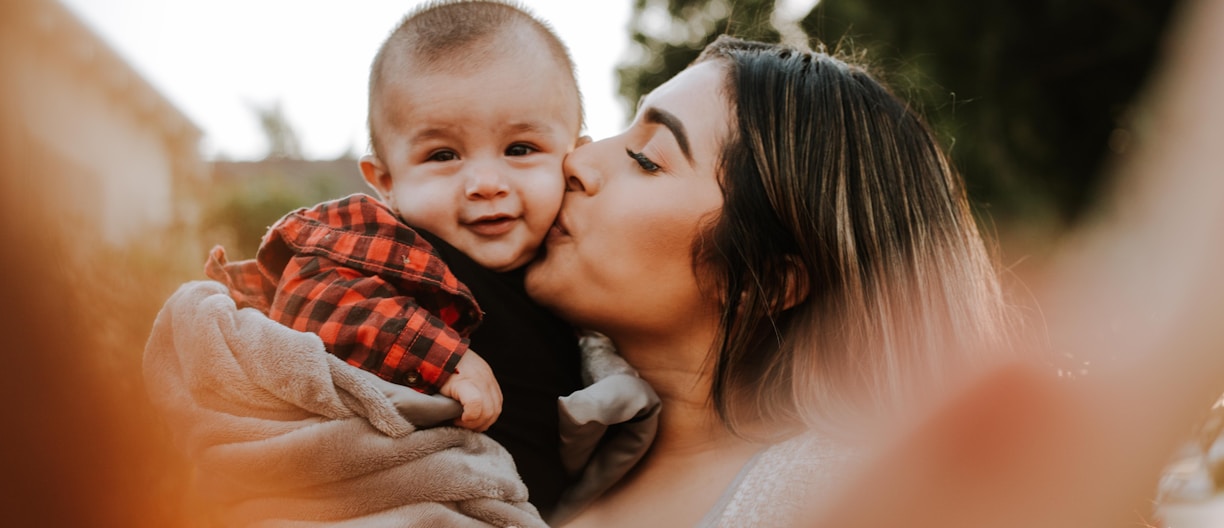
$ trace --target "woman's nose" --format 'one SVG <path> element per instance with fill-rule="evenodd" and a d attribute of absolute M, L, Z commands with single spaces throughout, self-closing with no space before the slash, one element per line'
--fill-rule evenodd
<path fill-rule="evenodd" d="M 509 194 L 509 187 L 506 179 L 497 168 L 488 166 L 484 164 L 475 164 L 468 167 L 465 188 L 465 195 L 470 199 L 491 199 Z"/>
<path fill-rule="evenodd" d="M 591 196 L 598 193 L 602 185 L 602 175 L 595 162 L 598 143 L 587 143 L 577 148 L 567 155 L 563 163 L 563 169 L 566 180 L 566 192 L 581 192 Z"/>

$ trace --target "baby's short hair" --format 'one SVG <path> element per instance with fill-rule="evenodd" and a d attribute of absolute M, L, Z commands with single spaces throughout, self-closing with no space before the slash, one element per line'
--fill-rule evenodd
<path fill-rule="evenodd" d="M 568 73 L 579 99 L 579 111 L 581 117 L 581 96 L 577 86 L 574 64 L 568 50 L 549 24 L 536 16 L 520 4 L 507 0 L 433 0 L 418 7 L 408 14 L 384 41 L 375 57 L 370 70 L 368 100 L 370 139 L 375 155 L 379 155 L 379 147 L 374 122 L 374 109 L 391 68 L 411 65 L 419 71 L 432 72 L 453 70 L 493 59 L 504 50 L 495 44 L 513 34 L 512 29 L 527 29 L 542 39 L 555 59 Z M 464 60 L 450 60 L 459 57 Z"/>

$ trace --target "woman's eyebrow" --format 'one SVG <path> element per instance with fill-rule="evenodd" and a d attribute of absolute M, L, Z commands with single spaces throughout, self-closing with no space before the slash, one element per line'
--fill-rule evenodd
<path fill-rule="evenodd" d="M 686 132 L 682 122 L 673 114 L 656 107 L 648 107 L 643 114 L 643 118 L 647 123 L 661 124 L 671 131 L 685 157 L 692 166 L 693 160 Z"/>

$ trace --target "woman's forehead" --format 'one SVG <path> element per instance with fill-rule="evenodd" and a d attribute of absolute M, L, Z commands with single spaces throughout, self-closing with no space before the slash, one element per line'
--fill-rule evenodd
<path fill-rule="evenodd" d="M 642 97 L 639 105 L 640 109 L 652 105 L 694 103 L 693 99 L 700 98 L 703 103 L 709 103 L 716 99 L 724 103 L 721 92 L 726 76 L 726 66 L 722 61 L 710 60 L 690 66 Z"/>
<path fill-rule="evenodd" d="M 688 68 L 653 91 L 644 98 L 638 112 L 638 121 L 663 126 L 670 130 L 687 157 L 699 160 L 713 155 L 730 128 L 730 108 L 722 88 L 725 83 L 726 68 L 720 61 L 705 61 Z"/>

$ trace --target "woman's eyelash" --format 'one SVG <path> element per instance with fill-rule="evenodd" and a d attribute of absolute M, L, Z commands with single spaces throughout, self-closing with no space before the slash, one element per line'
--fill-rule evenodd
<path fill-rule="evenodd" d="M 628 149 L 625 150 L 628 156 L 637 162 L 642 169 L 647 172 L 656 172 L 662 169 L 660 166 L 651 160 L 642 153 L 638 152 L 634 152 Z"/>

